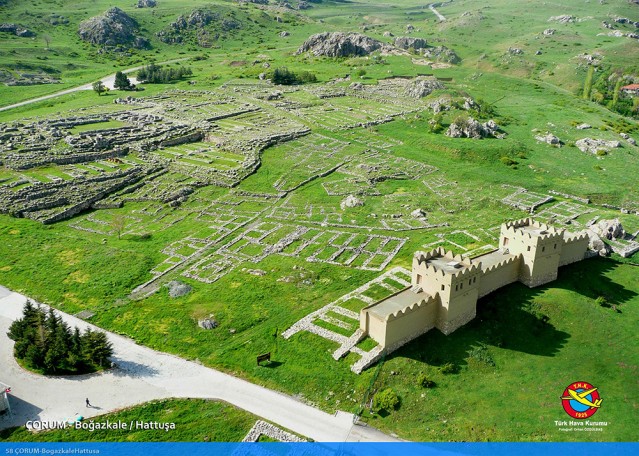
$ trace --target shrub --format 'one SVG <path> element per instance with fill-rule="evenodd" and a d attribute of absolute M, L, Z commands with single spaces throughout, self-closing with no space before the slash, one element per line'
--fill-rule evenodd
<path fill-rule="evenodd" d="M 420 373 L 417 378 L 417 384 L 423 388 L 431 388 L 435 387 L 435 382 L 428 378 L 426 374 L 424 373 Z"/>
<path fill-rule="evenodd" d="M 457 370 L 456 366 L 452 363 L 447 363 L 443 365 L 439 368 L 439 369 L 442 374 L 454 374 Z"/>
<path fill-rule="evenodd" d="M 501 162 L 506 165 L 509 166 L 517 165 L 518 163 L 517 161 L 512 159 L 512 158 L 504 156 L 503 155 L 500 159 Z"/>
<path fill-rule="evenodd" d="M 606 308 L 610 307 L 610 303 L 609 305 L 608 301 L 605 296 L 600 296 L 596 298 L 595 303 L 600 306 L 602 307 L 606 307 Z"/>
<path fill-rule="evenodd" d="M 469 350 L 467 352 L 469 360 L 472 360 L 486 364 L 486 365 L 494 367 L 495 363 L 487 347 L 483 344 L 479 344 L 478 346 L 474 346 Z"/>
<path fill-rule="evenodd" d="M 373 411 L 377 413 L 381 411 L 389 412 L 395 409 L 399 406 L 399 399 L 395 391 L 390 388 L 377 392 L 374 396 L 373 399 Z"/>

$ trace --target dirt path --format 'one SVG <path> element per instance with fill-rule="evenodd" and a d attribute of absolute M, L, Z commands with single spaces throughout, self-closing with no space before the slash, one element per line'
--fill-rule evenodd
<path fill-rule="evenodd" d="M 12 321 L 20 317 L 26 297 L 0 287 L 0 381 L 12 387 L 10 399 L 13 412 L 12 419 L 0 419 L 0 428 L 24 424 L 28 420 L 64 420 L 78 413 L 90 417 L 155 399 L 172 397 L 220 399 L 293 431 L 318 441 L 397 441 L 373 428 L 353 425 L 353 415 L 342 412 L 331 415 L 302 403 L 291 397 L 183 359 L 139 345 L 124 337 L 107 332 L 114 349 L 114 360 L 118 367 L 108 372 L 91 376 L 49 378 L 29 373 L 18 366 L 13 356 L 13 343 L 5 334 Z M 84 321 L 67 314 L 58 312 L 69 325 L 97 329 Z M 85 407 L 85 398 L 89 398 L 95 408 Z"/>
<path fill-rule="evenodd" d="M 452 0 L 445 2 L 443 2 L 431 3 L 426 6 L 436 15 L 440 22 L 446 21 L 446 17 L 439 13 L 435 8 L 438 7 L 444 6 L 452 2 Z"/>

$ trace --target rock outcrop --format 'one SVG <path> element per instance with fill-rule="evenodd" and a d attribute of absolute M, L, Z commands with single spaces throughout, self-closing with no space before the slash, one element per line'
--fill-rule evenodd
<path fill-rule="evenodd" d="M 405 94 L 413 98 L 420 98 L 428 96 L 431 93 L 436 90 L 444 89 L 446 87 L 436 79 L 432 78 L 418 78 L 413 80 L 407 85 L 405 90 Z"/>
<path fill-rule="evenodd" d="M 548 19 L 549 22 L 558 22 L 564 24 L 570 23 L 574 23 L 576 21 L 576 17 L 572 15 L 560 15 L 558 16 L 553 16 Z"/>
<path fill-rule="evenodd" d="M 337 57 L 364 56 L 378 50 L 392 50 L 391 46 L 370 37 L 357 33 L 329 32 L 325 32 L 310 36 L 297 51 L 296 55 L 309 52 L 316 56 Z"/>
<path fill-rule="evenodd" d="M 436 61 L 441 62 L 447 63 L 456 64 L 461 62 L 461 58 L 452 50 L 444 46 L 438 46 L 436 47 L 428 47 L 423 49 L 423 55 L 428 58 Z"/>
<path fill-rule="evenodd" d="M 621 147 L 621 143 L 615 140 L 609 141 L 599 139 L 585 138 L 575 142 L 575 145 L 583 152 L 588 152 L 594 154 L 600 151 L 604 151 L 607 152 L 611 149 Z"/>
<path fill-rule="evenodd" d="M 119 8 L 113 7 L 101 15 L 95 16 L 81 23 L 78 32 L 81 39 L 95 45 L 108 46 L 130 46 L 138 48 L 143 48 L 148 47 L 148 40 L 140 36 L 136 35 L 138 25 L 136 21 Z"/>
<path fill-rule="evenodd" d="M 614 219 L 612 220 L 601 220 L 596 224 L 591 226 L 590 230 L 601 237 L 610 240 L 623 238 L 625 235 L 625 231 L 619 219 Z"/>
<path fill-rule="evenodd" d="M 156 0 L 138 0 L 137 7 L 138 8 L 154 7 L 158 5 L 157 4 Z"/>
<path fill-rule="evenodd" d="M 163 42 L 170 44 L 176 44 L 185 42 L 195 36 L 198 44 L 202 47 L 211 47 L 211 42 L 220 38 L 223 33 L 242 28 L 242 23 L 227 12 L 214 12 L 207 8 L 199 8 L 192 11 L 187 15 L 181 15 L 165 29 L 157 33 L 158 38 Z M 207 26 L 211 26 L 210 30 Z"/>
<path fill-rule="evenodd" d="M 340 204 L 341 209 L 344 210 L 347 208 L 351 208 L 364 205 L 364 201 L 352 195 L 348 195 Z"/>
<path fill-rule="evenodd" d="M 447 136 L 454 138 L 463 138 L 480 139 L 488 137 L 504 138 L 504 135 L 498 133 L 500 127 L 492 120 L 491 120 L 483 124 L 471 117 L 463 119 L 458 119 L 450 125 L 446 133 Z"/>
<path fill-rule="evenodd" d="M 394 41 L 394 45 L 399 48 L 407 50 L 411 48 L 415 50 L 423 49 L 427 47 L 427 43 L 425 39 L 421 38 L 407 37 L 397 37 Z"/>
<path fill-rule="evenodd" d="M 0 26 L 0 32 L 10 33 L 16 36 L 23 37 L 31 37 L 35 36 L 35 33 L 19 25 L 11 23 L 2 23 Z"/>

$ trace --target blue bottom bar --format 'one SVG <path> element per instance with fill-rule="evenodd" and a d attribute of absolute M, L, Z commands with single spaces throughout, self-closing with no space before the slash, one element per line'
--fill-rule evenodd
<path fill-rule="evenodd" d="M 0 454 L 13 456 L 28 455 L 46 456 L 60 455 L 64 456 L 71 455 L 127 456 L 131 455 L 202 456 L 206 455 L 225 456 L 293 456 L 299 455 L 316 456 L 379 456 L 388 455 L 411 456 L 453 456 L 458 455 L 481 456 L 560 456 L 577 455 L 582 456 L 639 455 L 639 443 L 333 443 L 146 443 L 0 443 Z"/>

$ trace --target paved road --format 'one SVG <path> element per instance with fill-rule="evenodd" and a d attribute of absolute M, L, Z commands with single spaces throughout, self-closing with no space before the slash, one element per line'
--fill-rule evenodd
<path fill-rule="evenodd" d="M 105 373 L 87 376 L 47 378 L 27 372 L 18 366 L 13 357 L 13 342 L 5 335 L 12 320 L 20 317 L 26 297 L 0 287 L 0 381 L 12 387 L 11 402 L 14 413 L 13 420 L 0 420 L 0 428 L 24 424 L 28 420 L 63 420 L 77 413 L 89 417 L 155 399 L 172 397 L 220 399 L 293 431 L 318 441 L 393 441 L 397 440 L 369 427 L 353 425 L 353 415 L 341 412 L 332 415 L 302 403 L 291 397 L 183 359 L 138 345 L 126 338 L 111 333 L 107 333 L 114 347 L 114 360 L 119 368 Z M 58 312 L 68 324 L 82 328 L 97 328 L 73 316 Z M 86 408 L 84 399 L 88 397 L 96 408 Z"/>
<path fill-rule="evenodd" d="M 83 85 L 71 88 L 40 97 L 28 100 L 14 104 L 2 107 L 0 107 L 0 112 L 22 106 L 42 101 L 80 91 L 87 90 L 92 90 L 92 83 L 88 83 Z M 102 82 L 111 90 L 114 88 L 115 74 L 113 74 L 101 79 Z M 136 71 L 144 67 L 142 66 L 135 67 L 121 71 L 126 74 Z M 180 59 L 177 59 L 160 63 L 159 65 L 175 63 L 181 61 L 187 60 L 185 57 Z M 129 78 L 133 84 L 139 83 L 135 77 Z"/>

